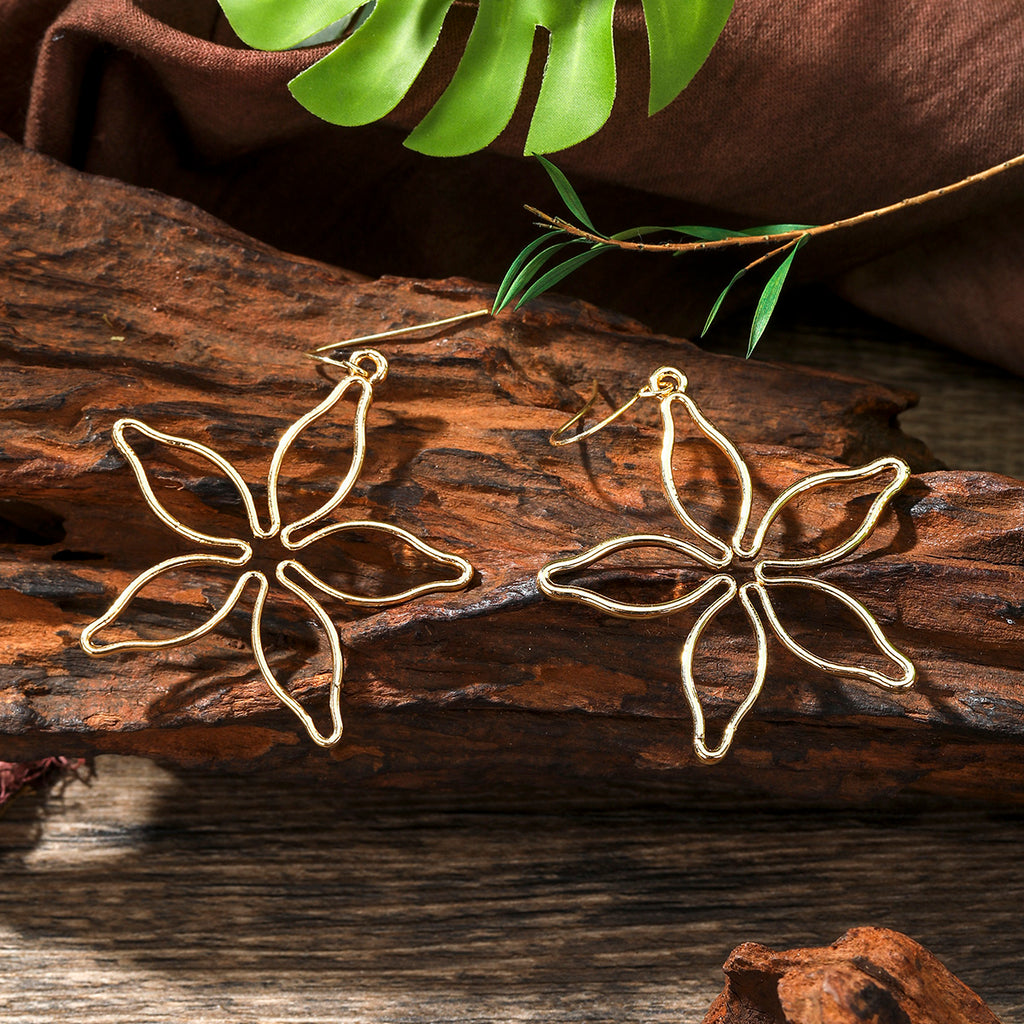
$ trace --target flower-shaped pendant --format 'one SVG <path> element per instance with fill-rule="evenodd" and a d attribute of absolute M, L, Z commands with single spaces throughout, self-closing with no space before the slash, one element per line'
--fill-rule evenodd
<path fill-rule="evenodd" d="M 371 520 L 356 520 L 317 526 L 345 500 L 360 474 L 365 456 L 366 421 L 375 385 L 387 376 L 387 362 L 381 354 L 370 348 L 356 353 L 344 364 L 349 372 L 323 401 L 289 427 L 278 442 L 267 477 L 268 526 L 261 525 L 253 495 L 236 469 L 218 453 L 195 441 L 163 433 L 136 419 L 118 419 L 113 428 L 114 444 L 130 463 L 146 503 L 159 519 L 179 535 L 199 544 L 231 549 L 234 553 L 191 553 L 166 559 L 139 575 L 119 595 L 106 612 L 83 630 L 79 643 L 88 654 L 98 656 L 124 650 L 151 650 L 185 645 L 213 631 L 235 607 L 250 581 L 258 586 L 251 618 L 251 645 L 259 670 L 273 693 L 299 718 L 311 738 L 320 746 L 331 747 L 339 741 L 343 732 L 340 698 L 344 661 L 337 629 L 327 612 L 306 585 L 350 605 L 377 608 L 399 604 L 428 593 L 463 589 L 473 577 L 473 567 L 462 557 L 441 551 L 398 526 Z M 231 482 L 240 497 L 254 542 L 276 538 L 287 552 L 302 552 L 323 539 L 346 532 L 382 531 L 402 541 L 437 564 L 455 571 L 453 576 L 411 586 L 395 594 L 367 596 L 341 590 L 321 580 L 297 558 L 283 558 L 276 566 L 273 579 L 305 606 L 325 632 L 330 647 L 332 667 L 328 702 L 332 729 L 322 734 L 300 702 L 277 681 L 265 654 L 261 623 L 272 582 L 263 571 L 247 567 L 254 557 L 253 542 L 244 538 L 217 536 L 191 528 L 167 510 L 155 494 L 139 456 L 125 436 L 130 429 L 157 442 L 189 452 L 208 461 Z M 232 567 L 241 571 L 224 602 L 202 624 L 178 635 L 158 640 L 134 639 L 97 642 L 97 634 L 117 620 L 138 594 L 156 578 L 183 568 L 198 569 L 202 567 Z M 351 466 L 331 497 L 311 513 L 283 526 L 277 489 L 282 466 L 294 441 L 311 425 L 335 407 L 350 389 L 357 390 Z"/>
<path fill-rule="evenodd" d="M 713 597 L 689 630 L 681 654 L 682 686 L 693 718 L 695 751 L 701 760 L 712 763 L 726 755 L 738 725 L 757 700 L 767 675 L 768 649 L 765 622 L 788 649 L 807 663 L 832 674 L 861 678 L 888 689 L 909 688 L 916 678 L 913 664 L 889 642 L 875 618 L 861 603 L 829 582 L 806 575 L 808 570 L 829 566 L 856 550 L 871 534 L 889 502 L 909 479 L 909 467 L 897 457 L 886 457 L 854 469 L 831 470 L 813 474 L 786 488 L 767 509 L 748 547 L 744 542 L 752 510 L 752 488 L 749 470 L 735 446 L 706 419 L 686 392 L 686 377 L 672 367 L 658 369 L 633 400 L 603 423 L 611 421 L 640 397 L 659 397 L 663 434 L 660 463 L 663 490 L 676 517 L 690 534 L 687 540 L 661 534 L 637 534 L 610 538 L 576 556 L 546 564 L 538 574 L 538 587 L 552 599 L 577 601 L 621 618 L 661 617 Z M 886 474 L 892 477 L 872 501 L 865 517 L 850 535 L 830 549 L 812 557 L 763 558 L 762 548 L 769 529 L 796 496 L 841 482 L 869 480 Z M 757 657 L 752 686 L 726 722 L 719 745 L 707 745 L 705 720 L 694 677 L 694 657 L 706 629 L 716 616 L 738 596 L 756 642 Z M 739 479 L 741 496 L 736 525 L 730 540 L 721 540 L 695 521 L 683 505 L 673 475 L 672 458 L 675 441 L 673 404 L 682 405 L 699 431 L 727 457 Z M 892 675 L 859 665 L 845 664 L 814 654 L 785 630 L 771 595 L 781 587 L 801 587 L 836 599 L 863 624 L 878 651 L 895 667 Z M 614 600 L 586 587 L 563 580 L 569 573 L 587 568 L 620 551 L 650 547 L 667 549 L 685 556 L 713 574 L 673 600 L 647 604 L 635 604 Z M 753 579 L 739 584 L 734 574 L 738 561 L 753 560 Z"/>

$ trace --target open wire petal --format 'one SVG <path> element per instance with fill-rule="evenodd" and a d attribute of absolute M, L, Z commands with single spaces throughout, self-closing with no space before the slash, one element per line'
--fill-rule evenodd
<path fill-rule="evenodd" d="M 441 551 L 402 528 L 377 521 L 351 521 L 322 528 L 293 546 L 293 550 L 301 550 L 329 537 L 349 532 L 358 533 L 377 531 L 392 535 L 433 561 L 457 571 L 454 577 L 426 582 L 389 595 L 362 595 L 332 587 L 294 559 L 284 564 L 290 566 L 309 583 L 321 591 L 349 604 L 368 607 L 384 607 L 399 604 L 425 594 L 462 589 L 471 581 L 474 571 L 472 565 L 462 557 Z"/>
<path fill-rule="evenodd" d="M 177 533 L 191 540 L 208 544 L 243 546 L 245 542 L 236 538 L 214 536 L 191 528 L 170 513 L 156 497 L 141 459 L 125 436 L 125 431 L 132 429 L 159 443 L 195 454 L 210 462 L 229 480 L 239 494 L 253 535 L 259 537 L 270 537 L 277 529 L 267 532 L 261 528 L 252 495 L 244 480 L 230 463 L 215 451 L 197 442 L 161 432 L 136 419 L 122 418 L 115 423 L 112 432 L 114 443 L 131 465 L 141 491 L 151 510 L 168 526 Z"/>
<path fill-rule="evenodd" d="M 154 566 L 134 579 L 124 590 L 105 613 L 86 627 L 81 634 L 80 645 L 90 655 L 99 656 L 121 650 L 151 650 L 187 644 L 209 633 L 232 611 L 249 579 L 262 574 L 251 572 L 242 574 L 224 601 L 202 625 L 172 637 L 159 640 L 135 639 L 96 644 L 93 639 L 96 634 L 119 619 L 140 591 L 160 576 L 186 567 L 221 566 L 242 566 L 252 554 L 247 548 L 242 555 L 234 557 L 205 554 L 189 554 L 168 559 Z"/>
<path fill-rule="evenodd" d="M 261 574 L 261 585 L 254 604 L 251 631 L 253 653 L 265 681 L 279 700 L 297 716 L 313 741 L 321 747 L 329 748 L 337 744 L 344 732 L 340 706 L 340 696 L 344 662 L 338 633 L 332 621 L 319 602 L 284 574 L 285 567 L 298 563 L 286 561 L 279 564 L 275 573 L 277 580 L 306 606 L 323 628 L 330 646 L 332 665 L 329 692 L 329 707 L 332 729 L 326 736 L 318 730 L 311 717 L 293 695 L 278 682 L 270 666 L 264 649 L 262 635 L 262 618 L 269 589 L 268 581 Z"/>
<path fill-rule="evenodd" d="M 761 579 L 761 585 L 756 588 L 770 626 L 788 649 L 805 661 L 823 670 L 837 675 L 861 678 L 887 689 L 902 689 L 912 686 L 916 677 L 914 665 L 888 641 L 877 621 L 862 604 L 835 586 L 820 580 L 796 577 Z M 846 665 L 814 654 L 792 637 L 782 624 L 770 596 L 771 590 L 784 586 L 801 587 L 817 591 L 838 600 L 864 624 L 876 648 L 896 666 L 897 672 L 892 677 L 859 665 Z"/>
<path fill-rule="evenodd" d="M 365 436 L 367 415 L 372 399 L 372 380 L 363 375 L 352 373 L 338 383 L 326 399 L 291 425 L 281 438 L 275 451 L 268 475 L 268 501 L 272 526 L 276 529 L 281 526 L 281 518 L 278 485 L 283 462 L 295 440 L 313 423 L 320 419 L 338 404 L 350 388 L 356 388 L 358 392 L 354 418 L 352 458 L 348 469 L 332 496 L 313 512 L 286 526 L 281 532 L 281 540 L 285 547 L 294 548 L 291 534 L 325 517 L 344 500 L 359 476 L 365 456 Z"/>
<path fill-rule="evenodd" d="M 888 456 L 862 466 L 850 469 L 825 471 L 810 475 L 785 489 L 765 513 L 749 550 L 736 549 L 745 557 L 755 557 L 760 551 L 769 528 L 787 506 L 798 496 L 820 488 L 848 481 L 866 480 L 886 472 L 892 472 L 893 478 L 873 500 L 861 523 L 844 541 L 827 551 L 811 557 L 799 559 L 778 559 L 762 560 L 758 570 L 773 568 L 791 569 L 820 567 L 837 561 L 858 547 L 871 533 L 892 497 L 905 485 L 910 475 L 909 466 L 899 458 Z"/>
<path fill-rule="evenodd" d="M 767 671 L 767 642 L 764 627 L 749 595 L 756 584 L 746 583 L 738 589 L 741 603 L 750 621 L 757 644 L 757 659 L 753 681 L 747 694 L 733 712 L 724 727 L 720 743 L 714 748 L 707 746 L 705 720 L 693 673 L 693 658 L 705 630 L 717 614 L 736 596 L 737 588 L 734 580 L 726 576 L 731 586 L 702 613 L 687 635 L 681 657 L 682 683 L 692 716 L 694 729 L 694 749 L 701 761 L 709 763 L 722 759 L 728 751 L 739 724 L 753 706 L 761 692 Z"/>
<path fill-rule="evenodd" d="M 688 528 L 720 554 L 717 566 L 723 568 L 730 563 L 733 549 L 739 550 L 750 516 L 752 500 L 752 486 L 749 472 L 742 458 L 732 442 L 704 417 L 694 401 L 680 389 L 662 397 L 660 405 L 663 428 L 661 459 L 661 472 L 664 491 L 676 515 Z M 672 460 L 676 434 L 672 406 L 676 401 L 684 406 L 697 429 L 725 455 L 735 471 L 740 484 L 740 505 L 730 545 L 717 538 L 696 522 L 689 514 L 681 502 L 673 473 Z"/>
<path fill-rule="evenodd" d="M 734 592 L 736 586 L 728 576 L 719 575 L 709 578 L 694 589 L 672 600 L 649 604 L 635 604 L 614 600 L 586 587 L 556 582 L 554 576 L 590 567 L 604 558 L 623 550 L 645 547 L 658 547 L 686 555 L 710 570 L 719 568 L 717 560 L 692 545 L 668 536 L 651 534 L 643 534 L 613 538 L 600 543 L 577 556 L 549 563 L 540 570 L 537 577 L 539 590 L 555 600 L 574 600 L 615 616 L 625 618 L 646 618 L 667 615 L 693 604 L 724 582 L 732 586 Z"/>

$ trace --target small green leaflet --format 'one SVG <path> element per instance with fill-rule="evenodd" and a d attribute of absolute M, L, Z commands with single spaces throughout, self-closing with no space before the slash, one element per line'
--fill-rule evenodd
<path fill-rule="evenodd" d="M 761 295 L 753 317 L 747 353 L 749 358 L 763 334 L 773 313 L 797 251 L 809 240 L 809 235 L 803 235 L 798 240 L 790 252 L 769 279 Z"/>
<path fill-rule="evenodd" d="M 712 308 L 701 332 L 701 337 L 706 335 L 717 315 L 725 299 L 732 288 L 746 273 L 746 268 L 741 268 L 732 278 L 717 298 Z"/>
<path fill-rule="evenodd" d="M 569 211 L 577 218 L 579 222 L 593 232 L 597 231 L 576 191 L 563 172 L 543 156 L 538 154 L 536 158 L 544 168 Z"/>
<path fill-rule="evenodd" d="M 515 307 L 517 309 L 540 294 L 552 287 L 570 274 L 606 251 L 606 247 L 596 244 L 591 250 L 574 256 L 548 271 L 534 282 L 521 296 Z"/>
<path fill-rule="evenodd" d="M 611 236 L 616 239 L 627 240 L 637 237 L 659 233 L 667 233 L 678 234 L 704 241 L 719 241 L 732 238 L 784 234 L 810 230 L 814 225 L 782 224 L 760 226 L 744 229 L 728 229 L 709 226 L 690 225 L 678 226 L 651 226 L 634 228 Z"/>
<path fill-rule="evenodd" d="M 507 304 L 511 287 L 516 280 L 519 273 L 531 255 L 538 249 L 550 241 L 550 235 L 542 235 L 532 241 L 521 251 L 506 272 L 497 290 L 492 308 L 492 315 L 500 311 Z"/>
<path fill-rule="evenodd" d="M 537 243 L 550 243 L 550 236 L 541 236 L 522 251 L 507 272 L 498 290 L 491 313 L 496 313 L 510 303 L 512 299 L 526 288 L 531 280 L 554 255 L 570 245 L 574 244 L 572 240 L 565 240 L 551 244 L 533 256 L 533 252 L 539 247 Z"/>
<path fill-rule="evenodd" d="M 505 129 L 518 103 L 533 49 L 547 44 L 547 59 L 525 146 L 526 153 L 547 153 L 570 147 L 596 133 L 609 118 L 617 88 L 613 32 L 614 0 L 479 0 L 473 26 L 457 69 L 440 98 L 406 140 L 407 146 L 429 155 L 450 156 L 466 154 L 487 146 Z M 388 114 L 408 92 L 437 44 L 443 25 L 457 0 L 377 0 L 371 12 L 334 50 L 289 83 L 295 99 L 316 115 L 338 125 L 365 125 Z M 650 113 L 669 104 L 700 69 L 730 15 L 734 0 L 700 0 L 691 4 L 674 0 L 643 0 L 650 54 Z M 242 41 L 260 50 L 292 49 L 364 5 L 358 0 L 218 0 L 227 18 Z"/>

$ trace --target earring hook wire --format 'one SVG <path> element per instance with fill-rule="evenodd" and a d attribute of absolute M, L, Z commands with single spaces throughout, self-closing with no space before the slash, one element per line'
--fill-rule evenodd
<path fill-rule="evenodd" d="M 598 423 L 570 437 L 560 436 L 582 419 L 592 408 L 598 399 L 600 391 L 598 380 L 593 381 L 591 395 L 583 407 L 570 419 L 550 434 L 549 441 L 553 446 L 560 447 L 579 442 L 605 428 L 625 413 L 642 398 L 653 397 L 661 398 L 676 392 L 681 393 L 685 392 L 687 380 L 684 374 L 672 367 L 661 367 L 653 373 L 645 384 L 626 402 Z"/>
<path fill-rule="evenodd" d="M 333 342 L 318 347 L 307 353 L 310 357 L 332 365 L 339 366 L 343 364 L 322 353 L 353 347 L 357 345 L 430 329 L 451 325 L 490 314 L 490 308 L 481 309 L 430 322 L 412 325 L 367 335 L 338 342 Z"/>

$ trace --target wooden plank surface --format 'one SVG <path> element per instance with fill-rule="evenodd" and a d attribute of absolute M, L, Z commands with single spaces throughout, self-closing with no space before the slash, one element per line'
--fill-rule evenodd
<path fill-rule="evenodd" d="M 1024 816 L 967 809 L 762 813 L 750 808 L 545 808 L 467 813 L 439 807 L 424 794 L 401 802 L 321 785 L 304 787 L 275 775 L 173 774 L 142 761 L 103 758 L 92 786 L 74 785 L 40 817 L 35 799 L 20 798 L 0 825 L 4 882 L 0 890 L 0 1021 L 6 1024 L 60 1020 L 84 1024 L 239 1024 L 371 1022 L 562 1021 L 698 1024 L 722 985 L 721 965 L 734 945 L 752 939 L 778 948 L 829 943 L 851 926 L 870 924 L 899 929 L 921 942 L 985 999 L 1005 1024 L 1024 1023 L 1024 872 Z"/>

